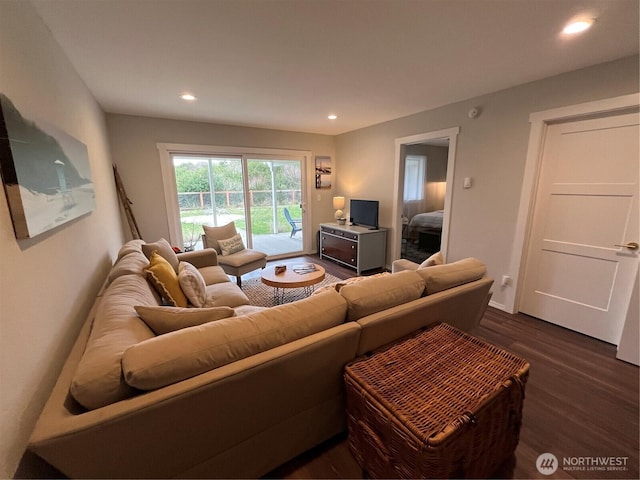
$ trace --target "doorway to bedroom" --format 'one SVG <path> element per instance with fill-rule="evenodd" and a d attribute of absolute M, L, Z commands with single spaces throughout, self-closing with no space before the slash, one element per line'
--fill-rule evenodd
<path fill-rule="evenodd" d="M 454 128 L 396 139 L 396 199 L 394 225 L 399 226 L 394 233 L 394 258 L 403 258 L 419 263 L 440 250 L 445 260 L 448 241 L 449 214 L 451 201 L 451 188 L 447 188 L 452 184 L 457 136 L 459 128 Z"/>
<path fill-rule="evenodd" d="M 402 213 L 402 239 L 401 258 L 405 258 L 417 263 L 421 263 L 436 252 L 440 252 L 444 211 L 449 144 L 449 138 L 433 139 L 428 143 L 409 145 L 405 146 L 404 163 L 404 181 Z"/>

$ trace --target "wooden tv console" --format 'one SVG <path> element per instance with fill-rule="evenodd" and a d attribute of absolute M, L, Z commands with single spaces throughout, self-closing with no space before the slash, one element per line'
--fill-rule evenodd
<path fill-rule="evenodd" d="M 385 267 L 386 257 L 386 229 L 371 230 L 365 227 L 341 225 L 334 223 L 320 224 L 320 259 L 327 258 L 349 267 L 355 268 L 358 275 L 363 271 Z"/>

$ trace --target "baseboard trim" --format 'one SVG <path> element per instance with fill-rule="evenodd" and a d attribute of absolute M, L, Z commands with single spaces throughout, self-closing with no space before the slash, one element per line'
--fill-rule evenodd
<path fill-rule="evenodd" d="M 492 300 L 490 301 L 489 301 L 488 305 L 492 307 L 503 311 L 507 313 L 512 313 L 508 311 L 505 305 Z"/>

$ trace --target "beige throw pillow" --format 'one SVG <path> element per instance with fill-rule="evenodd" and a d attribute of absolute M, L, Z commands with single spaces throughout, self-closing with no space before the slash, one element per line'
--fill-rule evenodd
<path fill-rule="evenodd" d="M 219 240 L 218 243 L 220 247 L 222 256 L 227 256 L 236 253 L 245 249 L 242 239 L 241 234 L 237 234 L 232 237 L 227 239 Z"/>
<path fill-rule="evenodd" d="M 193 308 L 166 307 L 164 306 L 135 306 L 134 308 L 140 317 L 156 335 L 162 335 L 174 331 L 189 327 L 201 325 L 209 322 L 234 316 L 234 310 L 229 307 Z"/>
<path fill-rule="evenodd" d="M 179 266 L 178 281 L 183 292 L 191 304 L 196 307 L 204 307 L 207 297 L 206 284 L 204 278 L 197 268 L 188 262 L 180 262 Z"/>
<path fill-rule="evenodd" d="M 163 238 L 153 243 L 143 244 L 141 247 L 143 252 L 147 258 L 147 259 L 151 260 L 151 256 L 154 251 L 156 252 L 166 260 L 167 260 L 174 270 L 177 275 L 178 271 L 179 261 L 176 254 L 170 244 Z"/>
<path fill-rule="evenodd" d="M 438 252 L 432 255 L 420 264 L 418 268 L 422 268 L 444 264 L 443 258 L 441 252 Z"/>

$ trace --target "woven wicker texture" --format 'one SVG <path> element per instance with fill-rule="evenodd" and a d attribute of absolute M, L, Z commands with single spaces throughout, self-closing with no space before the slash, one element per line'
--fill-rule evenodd
<path fill-rule="evenodd" d="M 523 359 L 445 324 L 440 325 L 363 360 L 357 360 L 346 367 L 346 377 L 350 448 L 361 466 L 374 478 L 464 478 L 490 476 L 513 452 L 518 443 L 525 383 L 528 375 L 529 364 Z"/>

